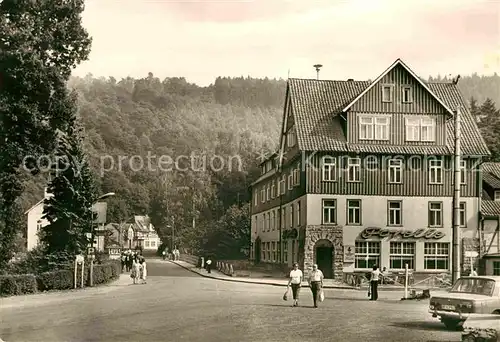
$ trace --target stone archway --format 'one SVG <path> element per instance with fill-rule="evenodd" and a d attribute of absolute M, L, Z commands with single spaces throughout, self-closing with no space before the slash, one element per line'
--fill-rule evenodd
<path fill-rule="evenodd" d="M 313 261 L 317 264 L 319 269 L 323 272 L 325 279 L 334 279 L 334 269 L 333 269 L 335 254 L 335 250 L 334 246 L 332 242 L 326 239 L 321 239 L 315 242 L 313 253 Z"/>
<path fill-rule="evenodd" d="M 304 271 L 307 271 L 311 269 L 313 264 L 316 263 L 318 249 L 320 252 L 323 260 L 328 258 L 324 256 L 331 251 L 331 257 L 330 259 L 332 264 L 330 267 L 325 261 L 325 266 L 330 268 L 330 270 L 321 269 L 327 279 L 329 276 L 334 279 L 341 280 L 343 276 L 343 226 L 327 226 L 321 225 L 319 226 L 307 226 L 304 233 L 303 262 Z"/>

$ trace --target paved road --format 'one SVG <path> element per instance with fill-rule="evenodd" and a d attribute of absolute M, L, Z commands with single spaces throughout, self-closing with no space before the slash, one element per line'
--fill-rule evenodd
<path fill-rule="evenodd" d="M 392 292 L 381 293 L 381 299 L 376 302 L 368 301 L 364 292 L 348 290 L 326 290 L 326 301 L 317 310 L 311 307 L 312 298 L 308 289 L 303 289 L 302 307 L 294 308 L 287 302 L 282 301 L 283 288 L 271 286 L 225 282 L 200 277 L 173 264 L 157 260 L 151 260 L 148 264 L 149 282 L 144 285 L 129 285 L 127 277 L 113 285 L 74 292 L 41 294 L 0 300 L 0 338 L 6 342 L 27 341 L 171 341 L 175 342 L 272 341 L 460 341 L 460 333 L 447 331 L 439 322 L 431 318 L 426 311 L 428 302 L 399 301 L 400 294 Z"/>

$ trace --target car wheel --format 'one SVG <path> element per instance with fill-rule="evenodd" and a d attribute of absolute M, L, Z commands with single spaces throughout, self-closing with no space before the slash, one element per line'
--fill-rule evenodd
<path fill-rule="evenodd" d="M 453 319 L 446 319 L 442 320 L 442 322 L 446 327 L 447 329 L 454 330 L 460 330 L 462 327 L 462 321 Z"/>

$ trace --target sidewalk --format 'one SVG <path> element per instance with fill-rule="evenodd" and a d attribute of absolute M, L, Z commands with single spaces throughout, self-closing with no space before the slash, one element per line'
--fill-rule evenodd
<path fill-rule="evenodd" d="M 176 261 L 170 260 L 170 262 L 199 275 L 208 278 L 225 281 L 246 283 L 277 286 L 287 286 L 289 280 L 285 279 L 279 279 L 261 278 L 255 277 L 251 278 L 247 277 L 234 277 L 228 276 L 213 269 L 210 275 L 205 269 L 201 269 L 185 261 Z M 325 279 L 323 288 L 332 289 L 360 290 L 364 291 L 368 291 L 368 284 L 358 287 L 350 286 L 344 283 L 336 281 L 332 279 Z M 379 291 L 397 291 L 404 292 L 404 288 L 401 286 L 385 284 L 381 284 L 377 287 Z M 412 289 L 418 292 L 429 288 L 423 287 L 410 287 L 409 290 Z M 446 289 L 430 288 L 432 292 L 436 292 L 446 291 Z M 302 286 L 308 286 L 308 282 L 303 282 Z"/>
<path fill-rule="evenodd" d="M 200 269 L 193 265 L 189 263 L 182 261 L 169 261 L 181 267 L 199 275 L 208 278 L 225 281 L 245 283 L 286 287 L 288 283 L 287 279 L 280 280 L 276 279 L 254 278 L 231 277 L 221 273 L 213 269 L 211 275 L 204 269 Z M 342 289 L 356 290 L 357 288 L 349 286 L 345 284 L 329 279 L 325 279 L 323 288 Z M 307 282 L 303 282 L 303 286 L 308 286 Z"/>

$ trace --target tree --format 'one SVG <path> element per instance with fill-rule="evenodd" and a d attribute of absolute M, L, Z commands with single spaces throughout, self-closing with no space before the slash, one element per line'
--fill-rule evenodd
<path fill-rule="evenodd" d="M 87 58 L 90 50 L 91 40 L 81 24 L 81 14 L 84 8 L 83 0 L 66 1 L 62 0 L 2 0 L 0 4 L 0 141 L 2 145 L 0 152 L 0 267 L 12 257 L 14 239 L 16 234 L 11 221 L 15 213 L 15 202 L 23 190 L 20 167 L 29 155 L 35 157 L 28 160 L 25 166 L 34 174 L 39 173 L 39 166 L 34 162 L 38 156 L 48 154 L 53 148 L 56 129 L 66 131 L 70 124 L 66 118 L 67 96 L 66 82 L 70 75 L 72 68 Z"/>
<path fill-rule="evenodd" d="M 81 138 L 78 130 L 70 130 L 68 134 L 60 133 L 58 143 L 54 157 L 53 170 L 54 177 L 49 185 L 48 192 L 53 195 L 45 200 L 44 216 L 50 223 L 42 229 L 41 240 L 45 248 L 46 253 L 72 256 L 81 252 L 85 249 L 88 242 L 86 234 L 91 232 L 92 224 L 92 205 L 97 199 L 93 177 L 81 147 Z"/>

